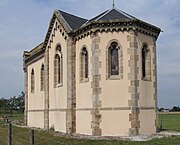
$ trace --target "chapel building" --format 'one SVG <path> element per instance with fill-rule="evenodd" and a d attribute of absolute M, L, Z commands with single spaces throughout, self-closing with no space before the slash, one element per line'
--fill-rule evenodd
<path fill-rule="evenodd" d="M 29 51 L 25 51 L 23 56 L 24 60 L 25 88 L 25 122 L 27 126 L 48 129 L 53 128 L 57 131 L 64 132 L 70 134 L 83 134 L 97 136 L 119 136 L 123 135 L 130 136 L 142 134 L 151 134 L 156 132 L 157 122 L 157 80 L 156 41 L 161 31 L 161 29 L 132 16 L 116 8 L 111 8 L 89 20 L 58 10 L 54 11 L 49 26 L 47 33 L 43 42 Z"/>

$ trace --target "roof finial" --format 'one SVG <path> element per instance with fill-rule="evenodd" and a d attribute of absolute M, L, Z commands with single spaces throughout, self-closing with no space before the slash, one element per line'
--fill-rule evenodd
<path fill-rule="evenodd" d="M 112 4 L 114 10 L 115 7 L 115 3 L 114 0 L 113 1 L 113 6 Z"/>

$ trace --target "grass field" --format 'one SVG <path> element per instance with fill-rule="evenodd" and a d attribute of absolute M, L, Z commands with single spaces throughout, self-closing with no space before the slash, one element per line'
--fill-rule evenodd
<path fill-rule="evenodd" d="M 24 120 L 24 113 L 16 111 L 13 111 L 11 114 L 10 112 L 6 113 L 2 112 L 2 110 L 0 110 L 0 118 L 5 117 L 5 116 L 9 118 L 10 120 L 14 120 L 15 122 L 15 120 L 21 122 Z"/>
<path fill-rule="evenodd" d="M 127 141 L 106 140 L 94 140 L 80 139 L 82 140 L 67 138 L 63 137 L 55 136 L 50 132 L 48 132 L 36 130 L 35 133 L 35 145 L 180 145 L 180 136 L 175 136 L 168 138 L 154 139 L 150 141 L 139 142 Z M 12 141 L 13 141 L 12 145 L 28 145 L 29 143 L 29 130 L 28 128 L 24 128 L 13 126 L 12 135 Z M 180 120 L 179 122 L 180 116 L 180 115 L 171 115 L 165 114 L 167 115 L 162 114 L 164 115 L 160 115 L 160 119 L 162 117 L 163 124 L 163 128 L 166 129 L 175 130 L 179 131 L 180 129 L 180 124 L 179 126 Z M 7 123 L 6 125 L 1 122 L 0 125 L 0 145 L 7 145 Z M 15 118 L 23 118 L 21 115 L 19 116 L 16 114 Z"/>
<path fill-rule="evenodd" d="M 35 134 L 35 145 L 180 145 L 180 137 L 163 138 L 159 139 L 155 139 L 150 141 L 140 142 L 124 141 L 106 140 L 92 140 L 82 139 L 80 140 L 62 137 L 55 136 L 51 133 L 43 131 L 37 131 L 36 129 Z M 13 126 L 13 133 L 12 135 L 13 145 L 28 145 L 29 143 L 29 129 L 25 128 L 22 128 Z M 7 125 L 2 125 L 1 123 L 0 128 L 0 145 L 6 145 L 7 143 Z"/>
<path fill-rule="evenodd" d="M 159 127 L 160 129 L 161 121 L 162 119 L 162 129 L 175 131 L 179 131 L 180 133 L 180 114 L 160 114 L 159 117 Z"/>

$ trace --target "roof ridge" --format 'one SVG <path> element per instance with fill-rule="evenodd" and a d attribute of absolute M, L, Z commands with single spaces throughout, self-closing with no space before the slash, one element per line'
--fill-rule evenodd
<path fill-rule="evenodd" d="M 110 10 L 107 10 L 103 13 L 105 14 L 103 14 L 99 17 L 94 20 L 99 20 L 100 19 L 110 12 L 112 9 L 108 9 Z"/>
<path fill-rule="evenodd" d="M 114 9 L 124 15 L 130 19 L 133 19 L 131 18 L 136 19 L 135 17 L 119 9 L 115 8 Z"/>
<path fill-rule="evenodd" d="M 106 14 L 108 14 L 106 13 L 110 11 L 111 10 L 107 10 L 94 17 L 85 22 L 82 26 L 84 26 L 90 22 L 93 21 L 97 20 L 96 21 L 100 18 L 101 18 Z"/>
<path fill-rule="evenodd" d="M 83 18 L 79 16 L 72 14 L 61 10 L 57 10 L 61 12 L 59 13 L 63 12 L 64 13 L 72 16 L 75 17 L 86 20 L 88 19 L 84 18 Z"/>
<path fill-rule="evenodd" d="M 56 10 L 60 13 L 58 13 L 62 18 L 60 19 L 64 19 L 63 20 L 70 29 L 72 30 L 72 28 L 63 15 L 62 12 L 65 13 L 67 13 L 59 10 Z"/>
<path fill-rule="evenodd" d="M 73 31 L 74 30 L 82 26 L 84 23 L 88 21 L 88 20 L 79 16 L 74 15 L 63 11 L 62 10 L 58 10 L 61 15 L 66 22 L 70 27 Z"/>

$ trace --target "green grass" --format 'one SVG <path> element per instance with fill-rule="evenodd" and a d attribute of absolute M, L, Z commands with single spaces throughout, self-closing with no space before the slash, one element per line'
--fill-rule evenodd
<path fill-rule="evenodd" d="M 52 132 L 41 131 L 39 130 L 35 130 L 35 145 L 180 145 L 180 136 L 175 136 L 167 138 L 155 139 L 154 139 L 150 141 L 139 142 L 131 141 L 126 141 L 108 140 L 98 140 L 78 139 L 74 139 L 66 137 L 61 137 L 53 135 Z M 24 128 L 13 126 L 12 131 L 12 145 L 28 145 L 29 143 L 29 134 L 30 130 L 28 128 Z M 173 130 L 178 131 L 180 131 L 180 115 L 170 115 L 168 114 L 164 115 L 164 114 L 159 116 L 162 117 L 163 127 L 163 129 Z M 1 122 L 0 123 L 0 145 L 7 145 L 7 132 L 8 125 Z M 18 119 L 18 120 L 22 121 L 23 119 L 23 114 L 14 114 L 11 119 L 14 120 Z M 160 118 L 159 121 L 160 123 Z"/>
<path fill-rule="evenodd" d="M 1 113 L 3 112 L 0 113 L 0 118 L 6 117 L 14 123 L 19 124 L 23 124 L 24 122 L 24 113 L 16 111 L 14 111 L 11 113 L 7 112 L 9 113 L 3 113 L 5 112 Z"/>
<path fill-rule="evenodd" d="M 178 137 L 164 138 L 151 140 L 151 141 L 140 142 L 126 141 L 108 140 L 95 140 L 81 139 L 81 140 L 62 137 L 55 136 L 51 133 L 49 132 L 35 130 L 35 145 L 179 145 L 180 143 L 180 136 Z M 21 128 L 19 127 L 13 126 L 12 143 L 14 145 L 28 145 L 29 143 L 29 129 L 25 128 Z M 7 143 L 7 125 L 0 124 L 0 145 L 6 145 Z"/>
<path fill-rule="evenodd" d="M 162 118 L 162 128 L 166 130 L 179 131 L 180 133 L 180 114 L 162 114 L 160 115 L 159 116 L 159 127 L 160 129 L 161 120 Z"/>

